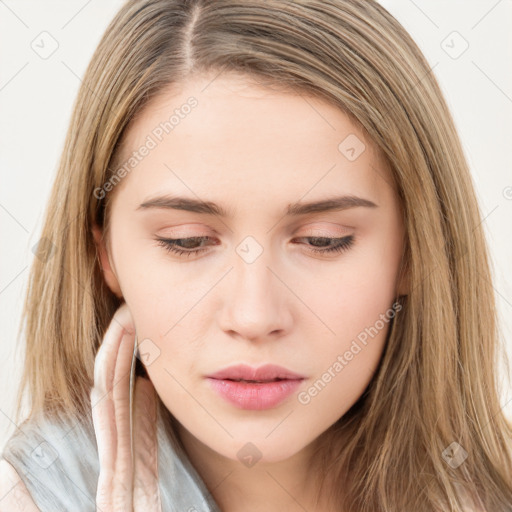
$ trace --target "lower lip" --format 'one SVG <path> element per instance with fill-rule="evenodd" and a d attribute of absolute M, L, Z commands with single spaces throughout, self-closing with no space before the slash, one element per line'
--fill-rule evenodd
<path fill-rule="evenodd" d="M 300 385 L 303 379 L 274 381 L 266 383 L 250 383 L 239 381 L 235 381 L 220 379 L 208 378 L 211 385 L 221 396 L 234 405 L 242 409 L 253 410 L 260 410 L 269 409 L 276 406 L 293 393 Z"/>

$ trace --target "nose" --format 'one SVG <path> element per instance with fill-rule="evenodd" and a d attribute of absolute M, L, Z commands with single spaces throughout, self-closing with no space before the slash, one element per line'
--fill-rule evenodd
<path fill-rule="evenodd" d="M 233 337 L 248 340 L 254 343 L 279 338 L 289 331 L 292 321 L 289 300 L 291 293 L 286 286 L 271 267 L 272 263 L 264 251 L 262 255 L 250 264 L 242 258 L 237 256 L 233 259 L 234 265 L 219 291 L 222 295 L 221 309 L 218 319 L 220 328 Z"/>

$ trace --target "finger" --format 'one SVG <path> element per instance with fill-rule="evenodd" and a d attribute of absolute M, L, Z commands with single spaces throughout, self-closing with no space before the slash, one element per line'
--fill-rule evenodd
<path fill-rule="evenodd" d="M 157 410 L 156 392 L 152 383 L 149 379 L 138 377 L 135 384 L 134 397 L 134 416 L 133 420 L 134 438 L 134 492 L 133 503 L 135 512 L 162 512 L 159 487 L 158 468 Z"/>
<path fill-rule="evenodd" d="M 116 440 L 114 407 L 111 400 L 94 387 L 91 392 L 92 415 L 98 450 L 100 469 L 98 480 L 96 498 L 97 512 L 103 512 L 112 510 L 112 480 L 114 475 L 115 453 L 117 441 Z"/>
<path fill-rule="evenodd" d="M 98 481 L 97 500 L 98 510 L 112 510 L 113 502 L 115 496 L 114 485 L 119 480 L 116 476 L 116 464 L 118 448 L 115 406 L 112 392 L 115 386 L 117 361 L 125 330 L 133 332 L 133 327 L 128 307 L 124 304 L 116 312 L 104 336 L 102 344 L 96 356 L 94 371 L 94 383 L 91 393 L 92 414 L 97 441 L 100 466 L 100 472 Z"/>
<path fill-rule="evenodd" d="M 133 333 L 134 329 L 130 314 L 127 305 L 123 304 L 115 313 L 106 331 L 101 345 L 96 355 L 94 371 L 94 387 L 105 393 L 112 390 L 114 378 L 115 366 L 122 336 L 124 332 Z"/>
<path fill-rule="evenodd" d="M 116 431 L 117 435 L 117 446 L 115 466 L 115 476 L 113 494 L 114 508 L 118 506 L 120 510 L 131 510 L 133 493 L 133 464 L 131 450 L 130 411 L 130 378 L 135 336 L 124 331 L 122 337 L 118 351 L 115 369 L 112 394 L 114 406 Z"/>
<path fill-rule="evenodd" d="M 130 329 L 126 316 L 127 310 L 126 303 L 116 311 L 103 338 L 103 341 L 98 351 L 95 359 L 94 374 L 94 381 L 92 393 L 96 399 L 92 405 L 98 419 L 102 425 L 106 423 L 105 418 L 111 419 L 109 415 L 99 415 L 100 410 L 112 413 L 112 391 L 114 386 L 116 365 L 119 349 L 125 328 Z M 106 469 L 115 470 L 113 465 L 104 464 L 102 468 Z M 108 425 L 113 425 L 113 422 L 109 422 Z M 120 320 L 124 320 L 124 324 Z"/>

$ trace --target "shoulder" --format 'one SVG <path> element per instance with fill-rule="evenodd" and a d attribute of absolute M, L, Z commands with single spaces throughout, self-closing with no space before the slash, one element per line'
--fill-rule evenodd
<path fill-rule="evenodd" d="M 75 509 L 78 504 L 82 505 L 81 510 L 91 510 L 94 503 L 99 469 L 99 462 L 95 437 L 87 420 L 66 423 L 47 417 L 25 420 L 8 440 L 3 449 L 1 456 L 4 462 L 2 475 L 3 485 L 9 486 L 10 482 L 18 488 L 21 493 L 25 492 L 39 509 L 57 512 Z M 16 499 L 14 494 L 10 499 Z M 6 509 L 12 510 L 12 505 Z M 0 507 L 4 506 L 0 500 Z M 9 487 L 4 493 L 8 493 Z"/>
<path fill-rule="evenodd" d="M 12 465 L 8 463 L 5 459 L 0 458 L 0 512 L 38 512 L 38 509 L 31 497 L 25 485 Z"/>

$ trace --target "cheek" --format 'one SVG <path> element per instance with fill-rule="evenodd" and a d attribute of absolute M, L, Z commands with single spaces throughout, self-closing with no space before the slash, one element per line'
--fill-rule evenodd
<path fill-rule="evenodd" d="M 193 325 L 188 322 L 187 317 L 183 318 L 183 312 L 172 306 L 173 302 L 166 296 L 161 297 L 157 300 L 152 301 L 150 296 L 135 299 L 132 306 L 137 312 L 134 316 L 141 358 L 150 379 L 154 386 L 157 393 L 170 411 L 187 411 L 190 406 L 190 377 L 198 375 L 199 371 L 198 364 L 201 360 L 200 355 L 202 351 L 203 336 L 193 329 Z M 149 354 L 147 360 L 144 354 Z"/>
<path fill-rule="evenodd" d="M 302 293 L 308 291 L 308 303 L 318 314 L 330 331 L 327 336 L 317 336 L 315 377 L 297 396 L 298 403 L 313 417 L 322 418 L 321 422 L 335 422 L 357 401 L 370 382 L 380 362 L 392 320 L 398 313 L 392 309 L 395 296 L 395 281 L 399 262 L 393 249 L 387 252 L 386 244 L 381 243 L 364 249 L 338 268 L 336 278 L 331 280 L 328 286 L 318 288 L 307 282 Z"/>
<path fill-rule="evenodd" d="M 364 293 L 357 297 L 343 296 L 339 298 L 337 312 L 331 309 L 332 318 L 330 326 L 336 334 L 330 337 L 320 337 L 314 357 L 315 361 L 315 375 L 297 395 L 297 401 L 308 416 L 327 426 L 337 421 L 360 397 L 371 381 L 380 362 L 392 321 L 397 313 L 392 308 L 385 294 L 370 298 Z M 331 305 L 335 302 L 333 297 Z"/>
<path fill-rule="evenodd" d="M 193 301 L 197 295 L 196 287 L 197 281 L 179 265 L 167 259 L 164 249 L 152 247 L 150 242 L 137 240 L 124 245 L 134 247 L 141 246 L 139 250 L 125 251 L 120 240 L 116 269 L 124 298 L 133 315 L 136 327 L 139 334 L 159 342 L 169 337 L 173 334 L 175 326 L 182 320 L 188 322 L 187 312 L 193 308 Z"/>
<path fill-rule="evenodd" d="M 317 325 L 318 332 L 325 332 L 324 337 L 327 343 L 340 345 L 355 337 L 366 328 L 373 326 L 391 307 L 395 299 L 398 264 L 394 254 L 383 251 L 382 245 L 372 244 L 349 255 L 338 265 L 333 265 L 321 275 L 315 274 L 309 278 L 293 279 L 295 293 L 302 298 L 314 315 L 308 313 L 301 318 L 301 322 L 307 321 L 311 326 Z"/>
<path fill-rule="evenodd" d="M 380 359 L 383 347 L 383 340 L 374 338 L 368 346 L 359 345 L 359 347 L 353 346 L 348 350 L 332 355 L 331 359 L 311 382 L 297 394 L 298 412 L 308 418 L 315 418 L 314 424 L 321 425 L 323 431 L 338 420 L 357 402 L 372 379 L 376 367 Z M 350 360 L 346 357 L 349 353 Z"/>
<path fill-rule="evenodd" d="M 195 366 L 198 351 L 202 349 L 195 340 L 203 340 L 200 331 L 201 327 L 195 316 L 200 310 L 200 304 L 195 307 L 187 298 L 197 296 L 194 292 L 181 285 L 178 278 L 169 274 L 169 269 L 153 266 L 151 270 L 139 275 L 135 264 L 132 273 L 126 272 L 121 282 L 124 298 L 133 316 L 142 361 L 158 393 L 164 396 L 172 389 L 172 395 L 180 392 L 177 382 L 183 380 L 182 375 Z"/>

